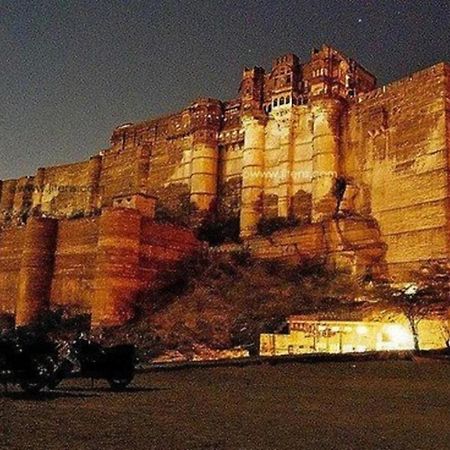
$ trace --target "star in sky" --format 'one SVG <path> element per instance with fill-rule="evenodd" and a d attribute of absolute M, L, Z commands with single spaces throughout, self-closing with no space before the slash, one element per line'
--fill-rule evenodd
<path fill-rule="evenodd" d="M 0 77 L 0 180 L 35 174 L 37 168 L 89 158 L 98 149 L 107 148 L 111 130 L 118 124 L 130 121 L 134 122 L 179 111 L 201 94 L 224 100 L 234 98 L 241 79 L 241 65 L 258 64 L 270 70 L 271 60 L 288 51 L 295 52 L 303 64 L 309 60 L 312 48 L 327 43 L 363 65 L 379 79 L 379 86 L 401 78 L 407 73 L 430 66 L 438 61 L 450 61 L 449 0 L 373 1 L 309 1 L 287 0 L 280 2 L 270 0 L 231 2 L 165 0 L 160 2 L 129 1 L 59 2 L 0 0 L 0 47 L 2 54 Z M 301 14 L 291 14 L 301 5 Z"/>

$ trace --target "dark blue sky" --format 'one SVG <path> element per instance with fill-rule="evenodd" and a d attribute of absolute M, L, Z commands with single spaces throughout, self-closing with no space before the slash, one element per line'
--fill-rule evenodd
<path fill-rule="evenodd" d="M 204 95 L 226 99 L 235 96 L 243 66 L 262 65 L 269 67 L 271 59 L 290 50 L 306 61 L 311 48 L 326 42 L 344 51 L 378 76 L 380 85 L 440 61 L 450 61 L 450 0 L 313 0 L 286 1 L 216 0 L 191 1 L 87 0 L 0 0 L 0 44 L 1 54 L 0 87 L 0 180 L 33 173 L 37 167 L 81 160 L 107 146 L 112 129 L 120 123 L 140 120 L 175 111 L 186 105 L 197 96 Z"/>

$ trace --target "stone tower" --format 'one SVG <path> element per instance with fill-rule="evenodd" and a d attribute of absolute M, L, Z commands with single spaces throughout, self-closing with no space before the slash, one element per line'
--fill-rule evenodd
<path fill-rule="evenodd" d="M 340 169 L 342 132 L 342 123 L 345 117 L 348 102 L 358 93 L 373 89 L 376 80 L 358 65 L 330 47 L 325 46 L 320 50 L 313 51 L 311 62 L 302 65 L 294 54 L 287 54 L 273 60 L 271 73 L 265 74 L 261 68 L 245 69 L 240 90 L 241 100 L 241 116 L 244 138 L 242 153 L 242 188 L 241 233 L 244 238 L 256 234 L 256 226 L 261 217 L 296 217 L 295 203 L 297 197 L 305 214 L 300 218 L 320 222 L 335 216 L 337 207 L 336 182 L 342 174 Z"/>
<path fill-rule="evenodd" d="M 191 164 L 190 187 L 190 196 L 191 202 L 197 206 L 199 210 L 208 210 L 216 198 L 217 192 L 218 162 L 219 158 L 218 143 L 218 135 L 221 123 L 222 113 L 221 101 L 206 98 L 204 99 L 199 99 L 191 105 L 189 109 L 191 118 L 191 129 L 193 138 Z"/>

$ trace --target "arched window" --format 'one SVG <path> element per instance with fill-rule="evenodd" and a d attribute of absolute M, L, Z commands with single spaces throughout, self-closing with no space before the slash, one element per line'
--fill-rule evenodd
<path fill-rule="evenodd" d="M 284 97 L 281 97 L 280 100 L 280 105 L 284 105 Z"/>
<path fill-rule="evenodd" d="M 278 105 L 278 101 L 279 100 L 275 99 L 273 101 L 273 107 L 277 107 Z"/>
<path fill-rule="evenodd" d="M 288 104 L 290 103 L 290 96 L 287 96 L 285 101 L 287 105 Z"/>

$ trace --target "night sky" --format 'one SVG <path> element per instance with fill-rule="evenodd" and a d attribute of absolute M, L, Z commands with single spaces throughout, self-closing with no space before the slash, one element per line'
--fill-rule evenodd
<path fill-rule="evenodd" d="M 243 66 L 262 65 L 269 69 L 272 58 L 291 51 L 306 61 L 312 48 L 327 42 L 358 61 L 378 77 L 380 85 L 441 61 L 450 61 L 450 0 L 341 0 L 258 1 L 242 0 L 166 1 L 62 0 L 58 1 L 32 0 L 0 0 L 0 40 L 1 58 L 0 81 L 0 180 L 33 173 L 39 167 L 82 160 L 108 146 L 111 131 L 117 124 L 142 120 L 181 109 L 198 96 L 209 96 L 224 99 L 235 97 Z"/>

